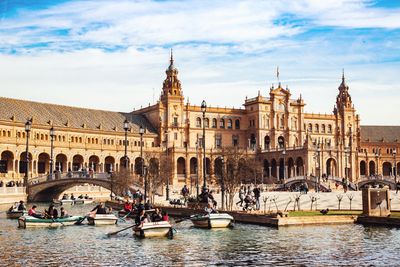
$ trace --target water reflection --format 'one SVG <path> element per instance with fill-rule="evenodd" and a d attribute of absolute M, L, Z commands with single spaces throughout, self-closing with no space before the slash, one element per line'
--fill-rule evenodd
<path fill-rule="evenodd" d="M 400 230 L 395 228 L 365 227 L 358 225 L 348 225 L 305 227 L 293 227 L 276 229 L 259 226 L 237 224 L 234 229 L 208 230 L 192 228 L 189 220 L 175 225 L 178 232 L 173 240 L 163 239 L 136 239 L 129 230 L 111 238 L 106 237 L 106 233 L 114 231 L 130 223 L 122 223 L 118 226 L 95 227 L 86 225 L 80 226 L 63 227 L 56 229 L 17 229 L 17 221 L 7 220 L 2 213 L 0 220 L 0 266 L 20 265 L 25 266 L 45 265 L 50 266 L 68 265 L 115 266 L 149 265 L 156 266 L 195 266 L 232 265 L 237 266 L 256 265 L 300 265 L 315 266 L 362 265 L 397 265 L 396 255 L 400 248 Z M 93 206 L 66 206 L 71 214 L 85 214 Z"/>

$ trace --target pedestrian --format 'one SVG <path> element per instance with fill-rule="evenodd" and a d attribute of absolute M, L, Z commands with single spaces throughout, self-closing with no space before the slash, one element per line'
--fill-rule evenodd
<path fill-rule="evenodd" d="M 256 202 L 256 210 L 260 210 L 260 196 L 261 192 L 259 186 L 256 186 L 253 190 L 254 195 Z"/>
<path fill-rule="evenodd" d="M 239 191 L 239 199 L 240 199 L 236 204 L 237 206 L 240 202 L 240 207 L 244 206 L 243 205 L 243 203 L 245 196 L 245 190 L 243 186 L 242 185 Z"/>

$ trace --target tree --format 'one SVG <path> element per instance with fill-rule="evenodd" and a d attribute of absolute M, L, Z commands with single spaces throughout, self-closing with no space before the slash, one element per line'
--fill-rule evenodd
<path fill-rule="evenodd" d="M 242 178 L 245 175 L 246 157 L 242 150 L 241 150 L 236 147 L 227 147 L 222 149 L 222 155 L 224 158 L 225 165 L 222 171 L 222 179 L 217 180 L 220 184 L 223 180 L 226 192 L 228 198 L 227 209 L 232 211 L 235 196 L 238 192 L 241 184 Z"/>
<path fill-rule="evenodd" d="M 112 173 L 111 178 L 112 187 L 112 191 L 117 195 L 121 195 L 122 196 L 126 194 L 127 190 L 130 190 L 133 186 L 139 187 L 141 186 L 139 178 L 127 169 L 123 167 L 122 166 L 118 172 L 116 172 Z"/>
<path fill-rule="evenodd" d="M 246 163 L 246 183 L 252 183 L 257 184 L 259 180 L 260 182 L 261 184 L 261 178 L 263 174 L 263 164 L 260 158 L 255 155 L 251 155 L 247 154 L 245 155 Z"/>

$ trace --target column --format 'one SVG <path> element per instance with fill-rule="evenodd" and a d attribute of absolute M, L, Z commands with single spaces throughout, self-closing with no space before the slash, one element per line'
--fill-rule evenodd
<path fill-rule="evenodd" d="M 272 166 L 267 167 L 269 168 L 268 178 L 269 177 L 273 176 L 272 175 Z"/>
<path fill-rule="evenodd" d="M 295 178 L 298 174 L 297 173 L 297 165 L 294 165 L 294 176 Z"/>

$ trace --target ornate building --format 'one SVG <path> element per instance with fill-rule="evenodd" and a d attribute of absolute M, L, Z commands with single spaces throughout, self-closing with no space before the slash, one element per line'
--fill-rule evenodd
<path fill-rule="evenodd" d="M 123 125 L 126 118 L 129 122 L 127 150 L 130 168 L 133 172 L 140 161 L 140 141 L 139 126 L 145 128 L 143 143 L 144 152 L 169 153 L 174 171 L 171 181 L 174 186 L 191 183 L 197 176 L 202 177 L 201 143 L 204 137 L 206 145 L 206 171 L 208 177 L 214 178 L 214 167 L 223 147 L 236 146 L 258 156 L 263 162 L 263 178 L 267 178 L 271 181 L 306 175 L 346 177 L 353 182 L 363 176 L 376 175 L 393 176 L 395 169 L 395 155 L 400 134 L 400 126 L 360 126 L 360 118 L 354 106 L 343 74 L 336 101 L 332 114 L 317 114 L 304 112 L 305 103 L 301 96 L 293 99 L 289 88 L 282 88 L 280 82 L 276 88 L 272 85 L 266 98 L 259 92 L 255 98 L 246 98 L 243 109 L 207 107 L 204 121 L 202 107 L 185 103 L 181 83 L 171 54 L 170 64 L 166 71 L 166 78 L 163 83 L 161 96 L 157 104 L 128 113 L 122 113 L 71 107 L 4 98 L 0 98 L 0 173 L 4 180 L 20 180 L 24 174 L 26 166 L 25 146 L 27 138 L 24 126 L 27 118 L 32 118 L 32 129 L 28 138 L 29 142 L 30 173 L 33 178 L 50 172 L 50 141 L 49 128 L 54 127 L 56 135 L 54 141 L 54 169 L 62 171 L 77 170 L 83 167 L 93 168 L 95 172 L 117 171 L 124 162 L 125 132 Z M 206 129 L 203 137 L 203 125 Z"/>

